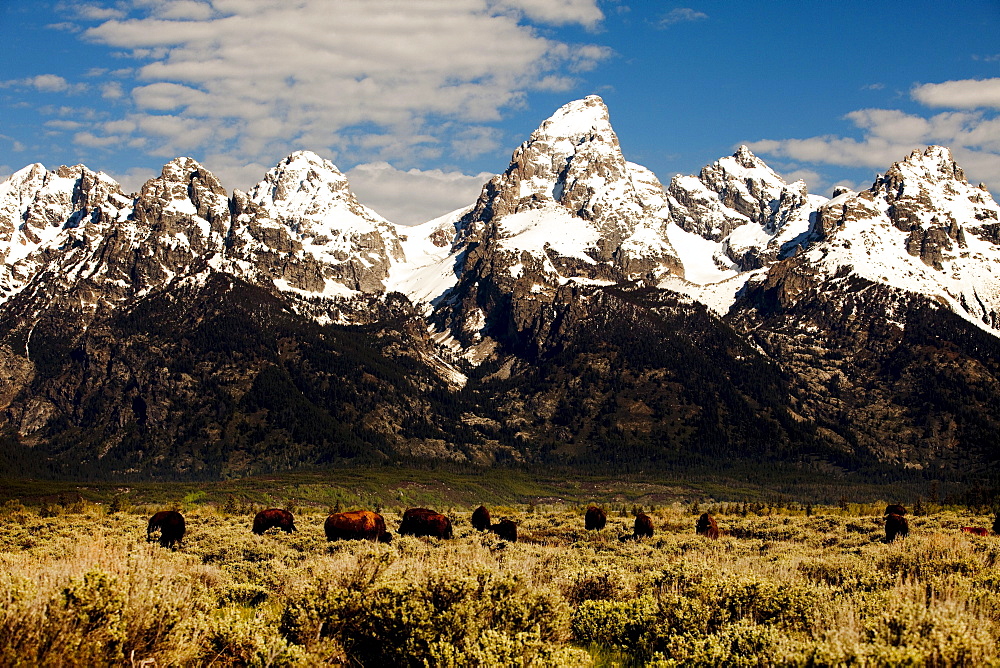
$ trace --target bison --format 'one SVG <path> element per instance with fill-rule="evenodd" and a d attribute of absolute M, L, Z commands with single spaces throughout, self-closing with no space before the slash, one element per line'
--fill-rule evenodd
<path fill-rule="evenodd" d="M 472 512 L 471 522 L 473 527 L 479 531 L 483 531 L 491 527 L 491 517 L 489 511 L 484 506 L 480 506 Z"/>
<path fill-rule="evenodd" d="M 179 512 L 171 510 L 157 512 L 150 518 L 147 528 L 147 543 L 155 540 L 154 532 L 159 529 L 159 544 L 164 547 L 173 548 L 175 543 L 180 543 L 185 533 L 185 520 Z"/>
<path fill-rule="evenodd" d="M 653 523 L 650 517 L 641 511 L 635 516 L 634 527 L 634 532 L 633 536 L 636 540 L 642 537 L 652 537 L 654 533 Z"/>
<path fill-rule="evenodd" d="M 993 524 L 992 529 L 994 534 L 1000 535 L 1000 513 L 998 513 Z"/>
<path fill-rule="evenodd" d="M 398 531 L 399 535 L 428 536 L 446 539 L 453 538 L 453 533 L 450 519 L 446 516 L 425 508 L 412 508 L 405 511 Z"/>
<path fill-rule="evenodd" d="M 367 540 L 385 543 L 391 542 L 391 535 L 387 532 L 384 520 L 380 514 L 371 511 L 359 510 L 350 512 L 334 513 L 328 516 L 324 524 L 325 533 L 328 541 L 344 539 L 353 540 Z"/>
<path fill-rule="evenodd" d="M 884 516 L 894 515 L 903 516 L 907 514 L 907 511 L 905 507 L 899 504 L 891 504 L 886 507 L 884 512 Z"/>
<path fill-rule="evenodd" d="M 504 519 L 490 527 L 490 531 L 496 534 L 500 539 L 511 542 L 517 542 L 517 524 L 511 520 L 507 519 Z"/>
<path fill-rule="evenodd" d="M 988 536 L 989 534 L 988 529 L 980 527 L 962 527 L 961 530 L 962 532 L 971 534 L 979 536 Z"/>
<path fill-rule="evenodd" d="M 909 529 L 907 520 L 903 516 L 896 514 L 888 514 L 885 519 L 885 537 L 886 542 L 893 542 L 897 537 L 901 538 L 905 538 L 908 534 Z"/>
<path fill-rule="evenodd" d="M 715 518 L 706 512 L 700 516 L 696 523 L 696 530 L 697 534 L 713 539 L 717 539 L 720 534 Z"/>
<path fill-rule="evenodd" d="M 270 528 L 279 528 L 284 532 L 289 533 L 297 530 L 294 524 L 294 519 L 292 513 L 286 510 L 278 508 L 271 508 L 260 511 L 254 518 L 252 531 L 254 534 L 261 535 Z"/>
<path fill-rule="evenodd" d="M 600 531 L 606 526 L 607 518 L 605 511 L 597 506 L 589 506 L 586 511 L 585 518 L 585 526 L 586 530 L 595 530 Z"/>

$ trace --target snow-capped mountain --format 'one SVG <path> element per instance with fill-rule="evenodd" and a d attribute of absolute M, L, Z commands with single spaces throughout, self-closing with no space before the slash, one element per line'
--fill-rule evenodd
<path fill-rule="evenodd" d="M 26 445 L 44 445 L 54 461 L 85 450 L 140 470 L 193 447 L 219 441 L 232 471 L 251 470 L 248 452 L 267 442 L 269 467 L 299 451 L 309 463 L 358 456 L 359 442 L 382 457 L 446 458 L 484 463 L 547 457 L 620 460 L 628 452 L 695 452 L 703 442 L 733 453 L 791 452 L 804 447 L 820 458 L 866 456 L 907 466 L 1000 459 L 983 435 L 1000 431 L 989 405 L 1000 396 L 1000 208 L 986 189 L 969 185 L 947 149 L 931 146 L 894 164 L 866 192 L 839 192 L 831 199 L 809 194 L 802 181 L 789 184 L 744 146 L 691 176 L 676 175 L 665 189 L 652 172 L 624 158 L 602 99 L 592 96 L 564 105 L 536 129 L 470 206 L 415 227 L 396 226 L 356 200 L 344 175 L 330 162 L 303 150 L 285 158 L 248 192 L 227 193 L 209 171 L 190 158 L 176 158 L 132 196 L 110 178 L 83 167 L 25 167 L 0 186 L 0 427 Z M 974 387 L 975 405 L 960 407 L 953 388 Z M 93 448 L 68 444 L 69 433 L 87 433 Z M 135 434 L 157 444 L 150 456 Z"/>
<path fill-rule="evenodd" d="M 466 344 L 490 343 L 493 329 L 523 333 L 533 329 L 535 338 L 544 337 L 555 321 L 553 304 L 564 289 L 590 285 L 610 285 L 625 281 L 656 281 L 666 275 L 684 271 L 667 235 L 666 201 L 660 184 L 650 171 L 625 160 L 610 122 L 607 108 L 599 97 L 592 96 L 562 106 L 514 151 L 509 167 L 486 184 L 474 207 L 460 219 L 457 251 L 462 252 L 456 286 L 438 312 L 443 323 Z"/>
<path fill-rule="evenodd" d="M 361 204 L 350 190 L 346 177 L 330 162 L 310 152 L 301 151 L 292 154 L 265 175 L 264 179 L 246 194 L 234 192 L 237 213 L 231 236 L 230 256 L 250 263 L 255 271 L 273 274 L 273 280 L 279 288 L 329 296 L 351 296 L 356 293 L 382 294 L 391 264 L 404 259 L 396 226 Z"/>

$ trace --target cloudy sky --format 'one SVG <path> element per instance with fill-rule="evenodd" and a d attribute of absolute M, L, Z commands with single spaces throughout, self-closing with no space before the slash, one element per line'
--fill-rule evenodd
<path fill-rule="evenodd" d="M 675 173 L 692 173 L 745 143 L 787 179 L 805 178 L 812 192 L 827 194 L 834 185 L 861 186 L 913 149 L 939 143 L 950 147 L 972 181 L 1000 190 L 1000 1 L 772 1 L 759 3 L 623 0 L 39 0 L 0 2 L 0 178 L 34 161 L 48 166 L 82 163 L 110 174 L 132 191 L 175 156 L 193 156 L 220 177 L 227 188 L 247 189 L 291 150 L 310 149 L 338 164 L 362 200 L 396 223 L 418 223 L 471 202 L 488 176 L 506 168 L 512 150 L 562 103 L 594 93 L 604 97 L 627 159 L 650 167 L 665 183 Z"/>

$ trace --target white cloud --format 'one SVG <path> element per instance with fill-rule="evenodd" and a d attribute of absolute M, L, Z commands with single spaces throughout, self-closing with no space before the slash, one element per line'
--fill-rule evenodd
<path fill-rule="evenodd" d="M 73 138 L 74 143 L 78 145 L 90 148 L 103 148 L 115 145 L 121 143 L 121 138 L 114 136 L 97 136 L 90 132 L 84 132 L 76 133 Z"/>
<path fill-rule="evenodd" d="M 128 193 L 138 193 L 145 182 L 150 179 L 159 176 L 159 172 L 144 168 L 132 168 L 123 173 L 109 173 L 108 175 L 121 185 L 123 192 Z"/>
<path fill-rule="evenodd" d="M 680 23 L 693 22 L 707 19 L 708 15 L 703 12 L 695 10 L 691 8 L 675 8 L 662 17 L 658 24 L 661 28 Z"/>
<path fill-rule="evenodd" d="M 101 87 L 101 94 L 104 99 L 121 99 L 126 96 L 124 90 L 120 82 L 114 81 L 104 83 Z"/>
<path fill-rule="evenodd" d="M 994 190 L 1000 188 L 1000 118 L 992 109 L 1000 109 L 1000 78 L 983 80 L 966 80 L 916 85 L 911 92 L 913 98 L 929 107 L 957 109 L 961 111 L 946 111 L 929 116 L 908 113 L 895 109 L 863 109 L 850 112 L 844 117 L 860 130 L 861 138 L 828 135 L 799 139 L 765 140 L 747 143 L 754 152 L 815 165 L 822 164 L 885 169 L 893 162 L 903 159 L 909 152 L 934 144 L 948 147 L 971 181 L 983 181 Z"/>
<path fill-rule="evenodd" d="M 42 74 L 32 77 L 12 80 L 0 81 L 0 87 L 32 88 L 40 92 L 49 93 L 79 93 L 85 91 L 87 87 L 85 84 L 71 84 L 64 78 L 58 75 L 50 74 Z"/>
<path fill-rule="evenodd" d="M 394 222 L 409 225 L 418 224 L 475 202 L 483 186 L 494 175 L 489 173 L 470 175 L 453 171 L 409 169 L 405 171 L 396 169 L 384 162 L 358 165 L 346 173 L 352 189 L 362 203 L 376 210 L 384 217 Z"/>
<path fill-rule="evenodd" d="M 357 161 L 396 160 L 411 164 L 454 150 L 466 155 L 496 147 L 495 131 L 488 125 L 498 120 L 503 110 L 522 106 L 527 93 L 534 90 L 566 90 L 573 84 L 572 73 L 588 70 L 611 53 L 602 46 L 569 44 L 545 36 L 524 20 L 593 27 L 604 17 L 594 0 L 296 0 L 131 0 L 128 20 L 119 15 L 85 31 L 86 38 L 125 51 L 125 55 L 149 61 L 136 72 L 142 84 L 129 91 L 136 136 L 164 123 L 162 113 L 183 121 L 186 138 L 165 144 L 160 133 L 150 138 L 157 156 L 172 146 L 231 155 L 235 165 L 272 161 L 301 146 Z M 360 141 L 364 136 L 382 137 L 376 141 Z"/>
<path fill-rule="evenodd" d="M 509 8 L 522 11 L 530 18 L 540 22 L 558 25 L 576 23 L 589 28 L 594 28 L 604 19 L 603 14 L 594 0 L 497 0 L 493 3 L 496 8 Z"/>
<path fill-rule="evenodd" d="M 57 119 L 44 122 L 44 127 L 52 128 L 57 130 L 70 131 L 80 130 L 81 128 L 85 127 L 85 124 L 79 121 Z"/>
<path fill-rule="evenodd" d="M 959 80 L 916 85 L 911 91 L 911 96 L 916 100 L 929 107 L 959 109 L 980 109 L 985 108 L 1000 109 L 1000 77 L 981 80 Z"/>

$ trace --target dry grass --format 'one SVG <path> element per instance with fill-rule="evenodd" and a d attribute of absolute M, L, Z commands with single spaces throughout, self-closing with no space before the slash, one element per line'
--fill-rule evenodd
<path fill-rule="evenodd" d="M 205 505 L 185 510 L 189 531 L 180 549 L 171 551 L 145 541 L 145 522 L 153 508 L 110 514 L 89 504 L 47 517 L 9 503 L 0 514 L 0 662 L 4 665 L 451 665 L 886 665 L 967 666 L 1000 665 L 1000 538 L 960 534 L 961 525 L 989 526 L 992 519 L 945 513 L 911 519 L 911 537 L 885 545 L 879 516 L 829 510 L 812 515 L 716 515 L 726 535 L 715 542 L 693 535 L 695 515 L 678 505 L 649 510 L 658 534 L 640 542 L 621 539 L 631 532 L 631 518 L 615 512 L 603 532 L 585 532 L 579 508 L 501 509 L 520 524 L 521 543 L 509 544 L 471 529 L 468 510 L 452 510 L 456 539 L 449 541 L 396 537 L 390 545 L 326 541 L 321 526 L 326 513 L 299 511 L 296 534 L 251 535 L 249 517 Z M 390 530 L 398 526 L 399 508 L 384 512 Z"/>

